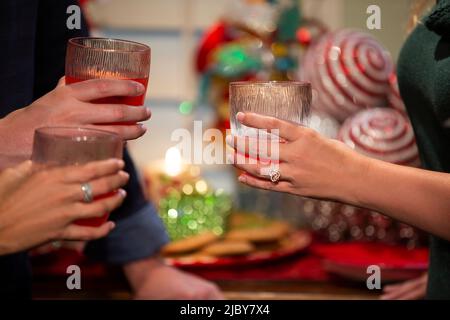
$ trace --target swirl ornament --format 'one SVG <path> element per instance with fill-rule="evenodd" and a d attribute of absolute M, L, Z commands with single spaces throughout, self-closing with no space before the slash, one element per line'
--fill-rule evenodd
<path fill-rule="evenodd" d="M 370 157 L 397 164 L 406 165 L 416 167 L 420 166 L 418 151 L 412 127 L 409 122 L 399 111 L 388 108 L 375 108 L 362 111 L 347 120 L 340 129 L 338 136 L 340 140 L 358 152 Z"/>
<path fill-rule="evenodd" d="M 340 31 L 326 34 L 314 45 L 304 55 L 300 77 L 306 81 L 310 81 L 315 92 L 313 107 L 332 116 L 342 122 L 348 117 L 364 109 L 383 106 L 386 104 L 386 97 L 389 91 L 389 78 L 392 73 L 393 65 L 391 56 L 371 35 L 352 30 L 345 29 Z"/>

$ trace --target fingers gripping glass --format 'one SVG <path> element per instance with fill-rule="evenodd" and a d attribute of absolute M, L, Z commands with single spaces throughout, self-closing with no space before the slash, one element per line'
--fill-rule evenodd
<path fill-rule="evenodd" d="M 33 164 L 37 170 L 50 167 L 56 167 L 74 165 L 82 165 L 94 161 L 104 160 L 112 158 L 122 158 L 123 148 L 123 144 L 121 138 L 116 134 L 111 132 L 84 128 L 58 127 L 46 127 L 35 130 L 33 145 L 32 156 Z M 76 224 L 90 226 L 100 226 L 109 218 L 109 212 L 106 212 L 102 217 L 86 219 L 76 221 Z M 108 197 L 116 193 L 112 193 L 101 195 L 88 200 L 96 200 Z M 80 189 L 84 183 L 89 183 L 89 181 L 85 181 L 80 184 Z"/>
<path fill-rule="evenodd" d="M 151 49 L 146 45 L 135 42 L 116 39 L 84 37 L 86 38 L 73 38 L 68 41 L 65 68 L 66 84 L 70 84 L 86 80 L 95 79 L 122 79 L 136 81 L 143 84 L 147 89 L 151 59 Z M 97 100 L 93 102 L 100 103 L 124 104 L 135 106 L 143 106 L 145 98 L 145 93 L 139 96 L 129 97 L 110 97 Z"/>
<path fill-rule="evenodd" d="M 254 146 L 258 146 L 258 155 L 256 160 L 261 159 L 270 160 L 271 166 L 261 168 L 261 174 L 269 177 L 273 183 L 277 183 L 280 179 L 278 145 L 279 139 L 278 133 L 276 129 L 269 132 L 268 128 L 263 128 L 257 129 L 248 127 L 237 121 L 236 116 L 239 112 L 252 113 L 269 116 L 288 121 L 301 125 L 306 125 L 310 112 L 312 92 L 310 83 L 293 81 L 246 81 L 242 82 L 232 82 L 229 87 L 230 103 L 230 112 L 231 132 L 233 136 L 248 137 L 245 141 L 249 144 L 248 148 L 252 150 Z M 242 155 L 238 154 L 235 161 L 243 163 L 255 163 L 255 159 L 246 155 Z M 239 150 L 245 150 L 247 146 L 240 146 Z M 267 153 L 270 149 L 270 155 Z"/>

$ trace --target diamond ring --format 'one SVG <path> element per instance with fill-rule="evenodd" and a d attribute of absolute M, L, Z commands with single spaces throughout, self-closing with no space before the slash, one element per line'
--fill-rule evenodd
<path fill-rule="evenodd" d="M 269 176 L 272 183 L 276 183 L 280 180 L 281 174 L 279 170 L 272 168 L 269 172 Z"/>

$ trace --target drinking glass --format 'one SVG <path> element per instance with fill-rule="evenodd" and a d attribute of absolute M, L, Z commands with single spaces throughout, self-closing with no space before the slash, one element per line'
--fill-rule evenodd
<path fill-rule="evenodd" d="M 112 158 L 122 158 L 123 146 L 122 140 L 117 134 L 106 131 L 74 127 L 43 127 L 35 130 L 31 160 L 36 171 L 44 168 L 85 164 L 89 162 L 109 159 Z M 102 217 L 77 220 L 76 224 L 88 226 L 99 226 L 106 222 L 109 216 L 109 212 L 106 212 Z M 93 201 L 114 195 L 114 192 L 95 197 Z"/>
<path fill-rule="evenodd" d="M 142 83 L 147 89 L 151 59 L 151 49 L 146 45 L 140 43 L 124 40 L 105 38 L 81 37 L 83 38 L 73 38 L 68 41 L 66 57 L 66 64 L 65 68 L 66 84 L 69 84 L 91 79 L 123 79 L 136 81 Z M 100 103 L 124 104 L 135 106 L 143 106 L 145 98 L 145 91 L 143 95 L 132 97 L 110 97 L 97 100 L 93 102 Z"/>
<path fill-rule="evenodd" d="M 230 113 L 231 131 L 232 135 L 243 136 L 253 136 L 259 132 L 243 125 L 236 120 L 236 114 L 239 112 L 250 112 L 270 116 L 284 120 L 290 121 L 298 124 L 305 125 L 310 112 L 310 108 L 312 95 L 310 83 L 294 81 L 243 81 L 241 82 L 232 82 L 229 87 L 230 105 Z"/>

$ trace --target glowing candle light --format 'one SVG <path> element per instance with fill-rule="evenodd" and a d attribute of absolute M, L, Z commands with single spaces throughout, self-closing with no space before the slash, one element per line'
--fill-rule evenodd
<path fill-rule="evenodd" d="M 174 147 L 171 147 L 166 151 L 164 165 L 164 170 L 167 175 L 171 177 L 174 177 L 179 175 L 183 170 L 183 165 L 182 161 L 181 154 L 178 148 Z"/>

